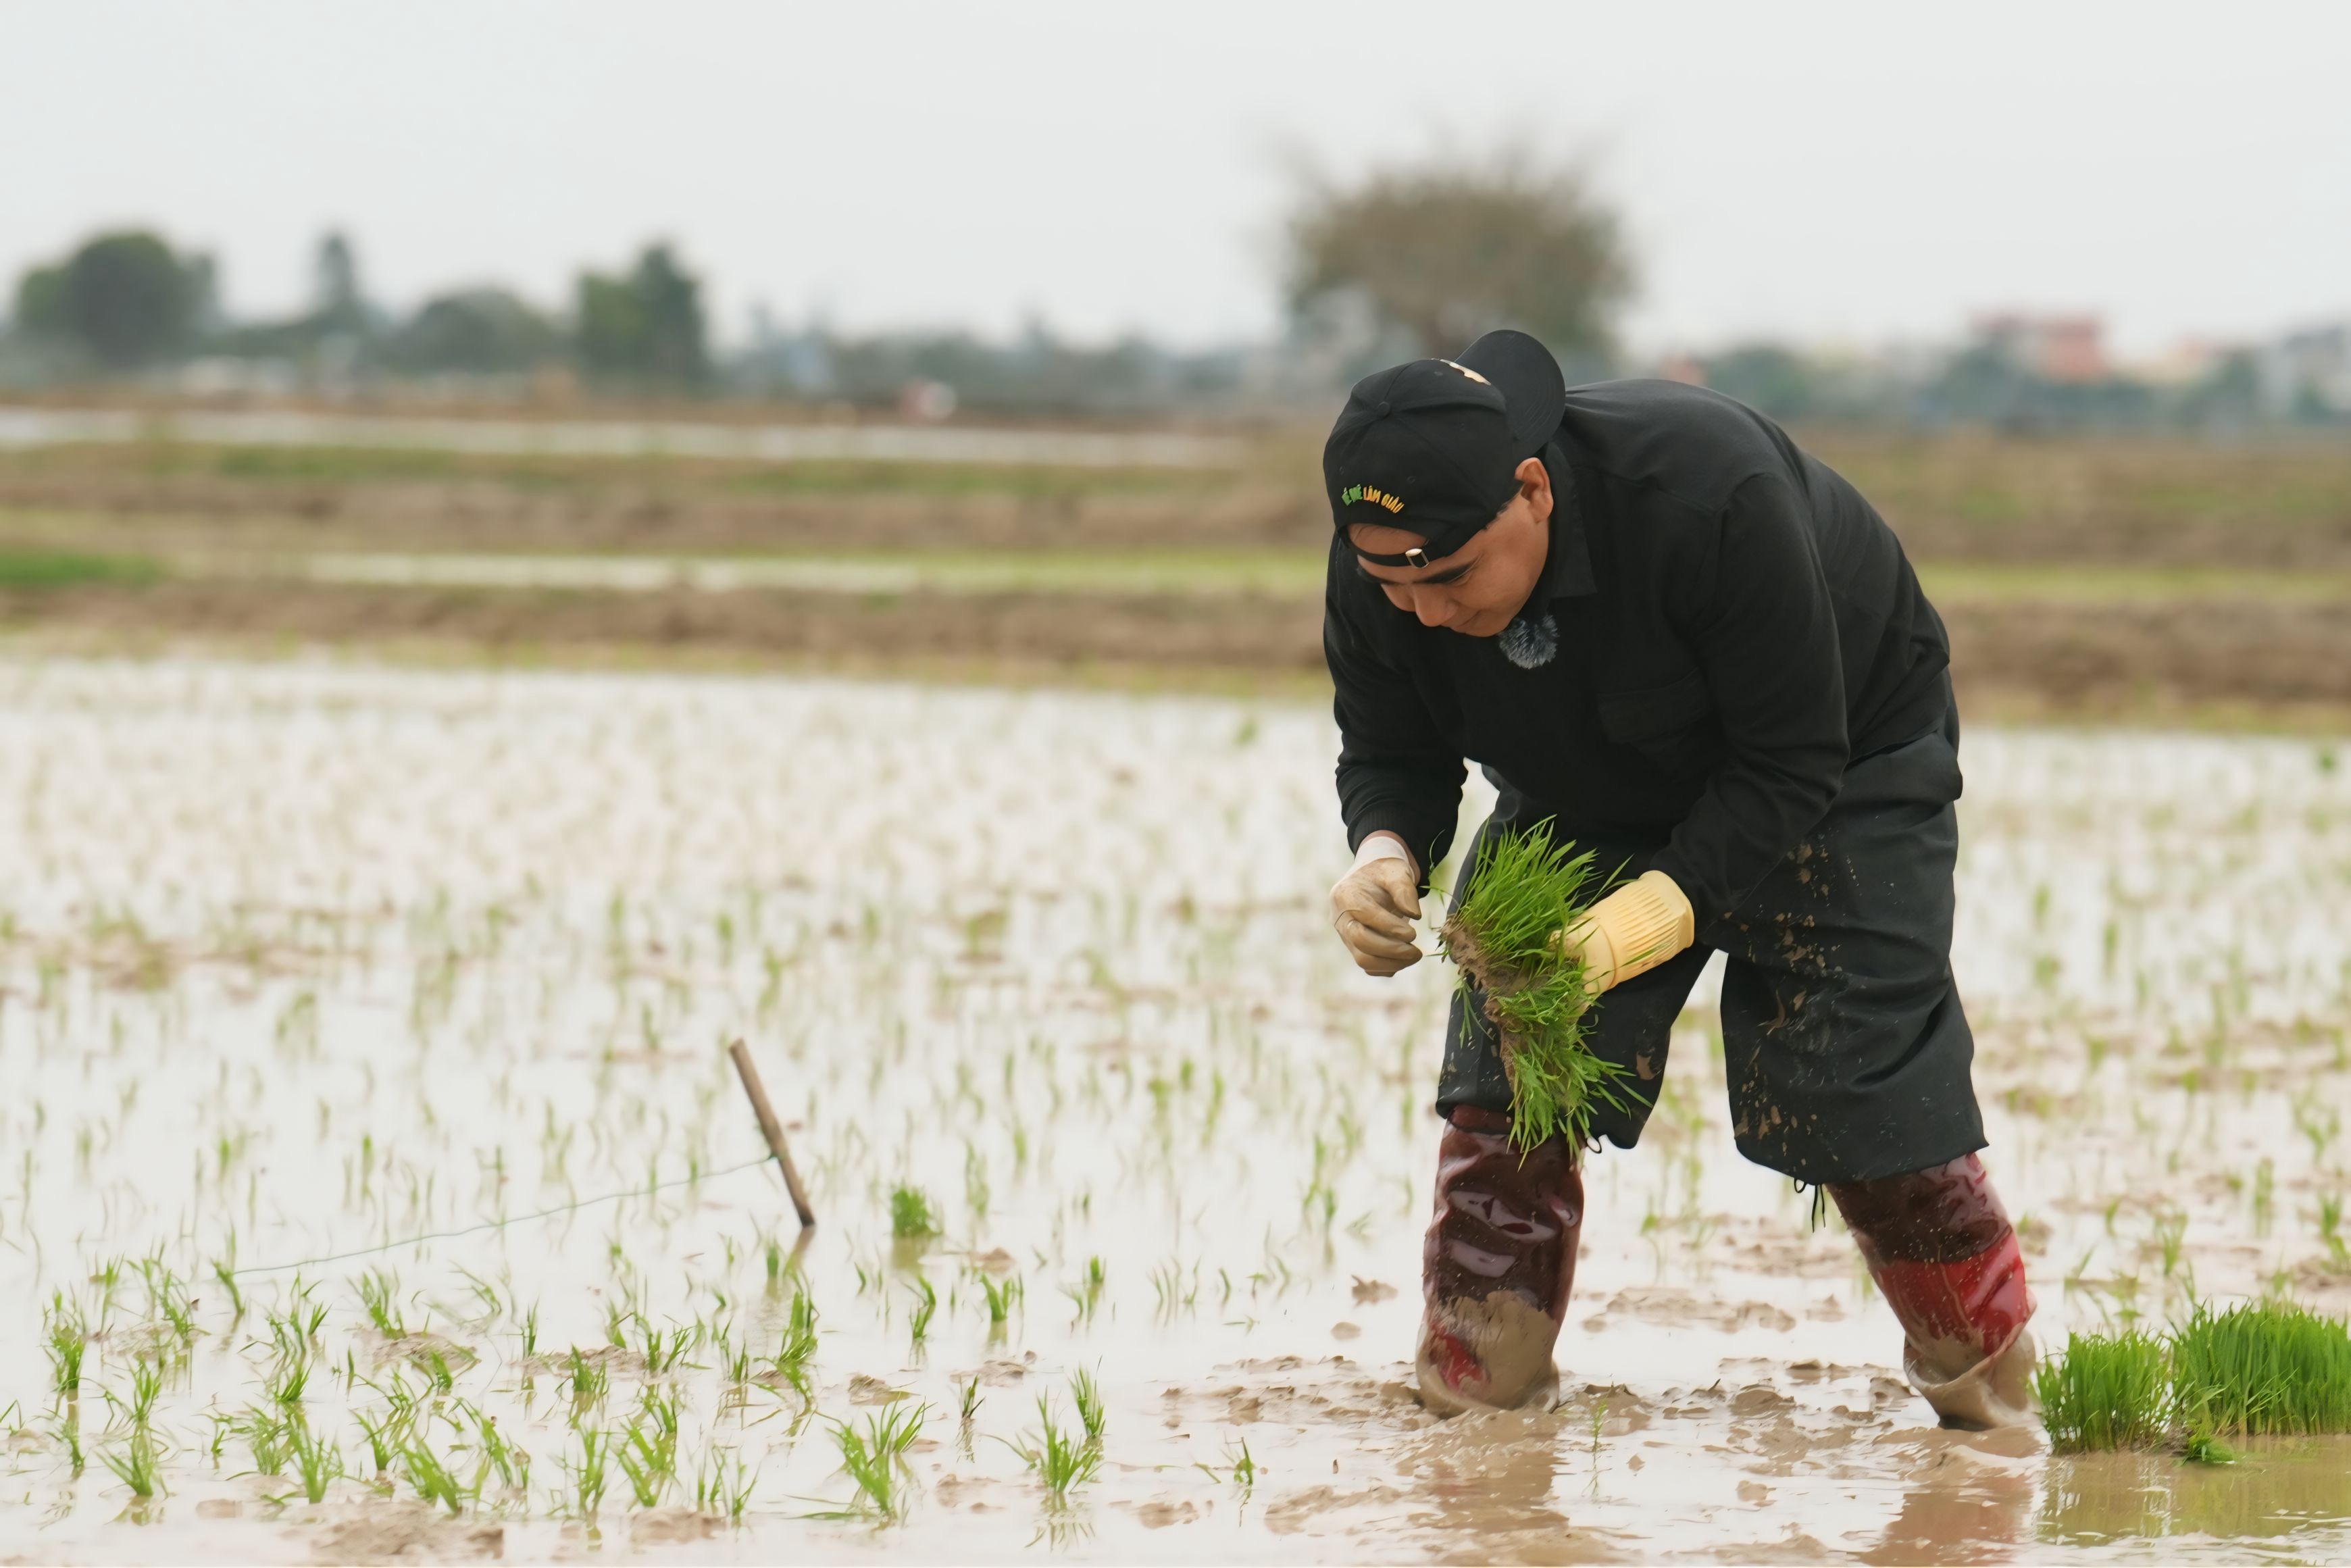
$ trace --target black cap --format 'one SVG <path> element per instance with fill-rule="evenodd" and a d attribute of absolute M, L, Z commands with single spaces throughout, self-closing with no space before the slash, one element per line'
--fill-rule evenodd
<path fill-rule="evenodd" d="M 1336 528 L 1373 522 L 1420 534 L 1426 544 L 1394 556 L 1357 551 L 1363 560 L 1385 567 L 1422 567 L 1451 555 L 1495 517 L 1517 492 L 1516 467 L 1552 440 L 1565 409 L 1564 381 L 1551 351 L 1527 334 L 1506 329 L 1487 333 L 1455 360 L 1423 359 L 1375 372 L 1357 383 L 1326 442 L 1323 469 Z"/>

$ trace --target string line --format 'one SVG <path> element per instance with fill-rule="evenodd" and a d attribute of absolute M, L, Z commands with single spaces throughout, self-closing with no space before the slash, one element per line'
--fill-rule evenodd
<path fill-rule="evenodd" d="M 561 1206 L 458 1228 L 425 1233 L 379 1245 L 287 1262 L 235 1268 L 226 1271 L 236 1277 L 303 1269 L 386 1252 L 434 1240 L 460 1238 L 577 1211 L 590 1206 L 652 1194 L 674 1187 L 719 1179 L 773 1161 L 768 1154 L 740 1164 L 591 1197 L 577 1199 Z"/>

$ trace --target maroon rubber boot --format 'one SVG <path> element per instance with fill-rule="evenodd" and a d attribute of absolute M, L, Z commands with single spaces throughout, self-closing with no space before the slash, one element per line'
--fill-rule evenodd
<path fill-rule="evenodd" d="M 1522 1155 L 1509 1144 L 1509 1116 L 1468 1106 L 1454 1107 L 1440 1144 L 1434 1211 L 1424 1245 L 1424 1322 L 1416 1365 L 1423 1405 L 1444 1415 L 1470 1409 L 1515 1407 L 1549 1396 L 1557 1386 L 1552 1354 L 1568 1305 L 1584 1206 L 1583 1187 L 1573 1150 L 1558 1136 Z"/>
<path fill-rule="evenodd" d="M 1911 1383 L 1948 1426 L 1977 1429 L 2032 1424 L 2038 1410 L 2032 1382 L 2038 1352 L 2025 1325 L 2034 1309 L 2017 1236 L 1976 1155 L 1932 1169 L 1867 1182 L 1826 1185 L 1878 1286 L 1906 1333 L 1905 1367 Z"/>

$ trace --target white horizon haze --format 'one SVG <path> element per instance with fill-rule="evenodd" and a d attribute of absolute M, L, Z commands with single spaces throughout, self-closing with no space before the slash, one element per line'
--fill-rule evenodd
<path fill-rule="evenodd" d="M 389 0 L 8 0 L 0 5 L 0 289 L 99 229 L 140 224 L 217 257 L 233 314 L 289 314 L 306 299 L 312 247 L 329 226 L 354 239 L 372 298 L 403 309 L 444 288 L 496 281 L 557 308 L 582 267 L 618 269 L 649 239 L 667 238 L 710 284 L 714 332 L 740 341 L 752 307 L 852 331 L 961 326 L 1002 338 L 1035 319 L 1080 340 L 1138 332 L 1180 346 L 1261 340 L 1279 329 L 1280 216 L 1301 163 L 1339 178 L 1446 146 L 1581 158 L 1624 217 L 1643 281 L 1624 324 L 1636 351 L 1706 349 L 1754 338 L 1852 347 L 1949 340 L 1978 311 L 2005 308 L 2100 314 L 2120 351 L 2145 356 L 2189 336 L 2243 340 L 2351 314 L 2351 8 L 2328 5 L 994 5 Z"/>

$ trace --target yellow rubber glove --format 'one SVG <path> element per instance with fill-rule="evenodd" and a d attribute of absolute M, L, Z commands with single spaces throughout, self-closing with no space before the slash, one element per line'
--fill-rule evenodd
<path fill-rule="evenodd" d="M 1419 915 L 1417 869 L 1411 856 L 1396 838 L 1384 832 L 1365 838 L 1351 871 L 1332 887 L 1330 895 L 1333 926 L 1359 967 L 1369 975 L 1385 977 L 1416 963 L 1422 958 L 1412 923 Z"/>
<path fill-rule="evenodd" d="M 1597 993 L 1655 967 L 1689 947 L 1694 940 L 1694 913 L 1688 899 L 1667 873 L 1653 870 L 1609 893 L 1559 936 L 1562 952 L 1579 952 L 1586 966 L 1587 983 Z"/>

